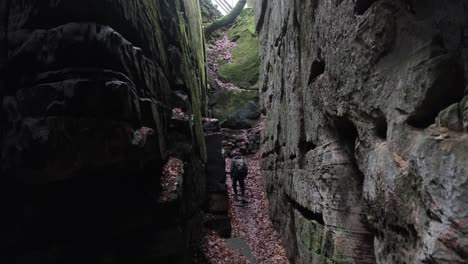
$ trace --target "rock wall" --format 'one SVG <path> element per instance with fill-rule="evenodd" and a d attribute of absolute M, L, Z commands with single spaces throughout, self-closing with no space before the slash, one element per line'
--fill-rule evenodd
<path fill-rule="evenodd" d="M 226 172 L 225 159 L 222 152 L 223 148 L 223 135 L 217 119 L 212 119 L 206 118 L 203 123 L 205 132 L 206 132 L 205 139 L 207 147 L 206 181 L 207 201 L 207 205 L 205 210 L 204 225 L 208 230 L 214 231 L 223 237 L 231 237 L 231 221 L 229 213 L 229 199 L 226 181 Z"/>
<path fill-rule="evenodd" d="M 201 118 L 206 109 L 206 74 L 199 2 L 187 0 L 6 0 L 0 2 L 0 103 L 0 184 L 2 220 L 0 263 L 189 263 L 191 244 L 198 239 L 202 223 L 201 208 L 205 195 L 205 179 L 203 165 L 206 154 Z M 188 113 L 188 118 L 173 118 L 174 107 Z"/>
<path fill-rule="evenodd" d="M 281 234 L 293 263 L 465 263 L 468 258 L 468 96 L 468 17 L 467 1 L 365 0 L 315 0 L 311 1 L 289 0 L 255 1 L 256 27 L 260 34 L 262 68 L 261 81 L 261 105 L 266 118 L 262 142 L 262 169 L 270 202 L 270 215 Z"/>

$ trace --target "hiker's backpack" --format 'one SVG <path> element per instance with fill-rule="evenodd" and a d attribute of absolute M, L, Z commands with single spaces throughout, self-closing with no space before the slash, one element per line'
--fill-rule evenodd
<path fill-rule="evenodd" d="M 238 176 L 246 176 L 248 171 L 247 165 L 244 159 L 240 158 L 233 160 L 235 161 L 235 165 L 236 173 Z"/>

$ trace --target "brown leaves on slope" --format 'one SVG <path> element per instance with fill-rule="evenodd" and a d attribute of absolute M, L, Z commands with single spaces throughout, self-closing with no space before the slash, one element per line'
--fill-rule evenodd
<path fill-rule="evenodd" d="M 170 201 L 177 198 L 179 187 L 180 189 L 180 181 L 182 180 L 182 176 L 184 172 L 183 163 L 180 159 L 175 158 L 171 157 L 167 163 L 166 163 L 162 169 L 162 175 L 160 181 L 162 189 L 161 193 L 159 197 L 159 202 L 165 202 Z"/>
<path fill-rule="evenodd" d="M 231 83 L 225 82 L 220 79 L 217 74 L 219 68 L 218 63 L 232 63 L 232 56 L 231 51 L 236 45 L 236 43 L 229 40 L 227 32 L 222 32 L 221 38 L 217 40 L 214 44 L 207 43 L 206 47 L 207 53 L 207 61 L 209 74 L 214 80 L 217 86 L 225 90 L 229 90 L 246 91 L 238 87 Z"/>

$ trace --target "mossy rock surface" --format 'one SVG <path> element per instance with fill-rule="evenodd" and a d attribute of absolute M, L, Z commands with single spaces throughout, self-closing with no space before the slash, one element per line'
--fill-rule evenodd
<path fill-rule="evenodd" d="M 259 57 L 259 44 L 257 36 L 255 32 L 255 20 L 253 10 L 252 8 L 246 8 L 242 12 L 233 28 L 228 31 L 228 35 L 231 41 L 235 41 L 237 45 L 231 50 L 233 59 L 232 63 L 221 63 L 218 73 L 219 77 L 225 81 L 232 83 L 237 86 L 243 88 L 250 88 L 258 82 L 260 62 Z"/>
<path fill-rule="evenodd" d="M 240 107 L 244 105 L 248 102 L 252 100 L 258 100 L 258 93 L 255 91 L 245 91 L 229 90 L 225 90 L 213 98 L 212 97 L 211 103 L 213 111 L 213 116 L 221 121 L 221 122 L 227 119 L 227 117 L 235 113 Z"/>
<path fill-rule="evenodd" d="M 230 39 L 231 40 L 235 40 L 240 37 L 252 38 L 253 37 L 257 38 L 257 35 L 255 29 L 255 18 L 254 13 L 252 8 L 245 8 L 239 16 L 233 27 L 228 31 L 228 35 Z"/>

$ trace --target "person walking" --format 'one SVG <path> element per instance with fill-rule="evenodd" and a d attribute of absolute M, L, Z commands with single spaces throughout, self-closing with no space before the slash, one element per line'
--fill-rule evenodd
<path fill-rule="evenodd" d="M 246 202 L 245 197 L 245 180 L 248 174 L 248 166 L 246 161 L 241 157 L 239 153 L 236 153 L 233 158 L 231 162 L 231 168 L 230 172 L 232 181 L 232 187 L 234 191 L 235 195 L 235 199 L 238 200 L 238 196 L 237 183 L 239 183 L 240 188 L 241 192 L 242 202 L 244 203 Z"/>

